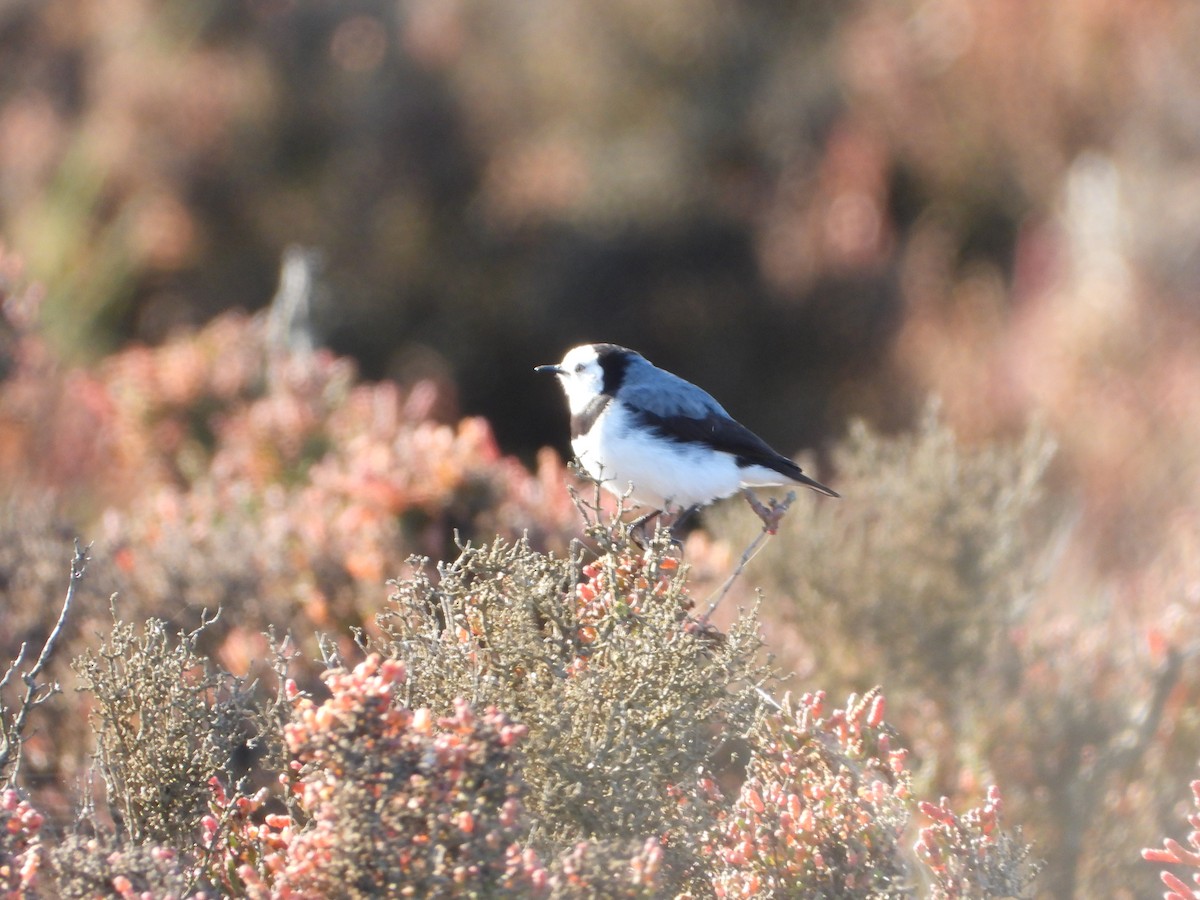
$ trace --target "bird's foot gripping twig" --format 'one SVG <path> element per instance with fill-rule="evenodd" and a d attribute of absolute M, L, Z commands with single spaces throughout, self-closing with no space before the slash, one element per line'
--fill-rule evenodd
<path fill-rule="evenodd" d="M 777 533 L 780 522 L 796 498 L 795 492 L 789 492 L 782 502 L 772 498 L 765 505 L 748 489 L 743 489 L 743 495 L 763 524 L 762 530 L 744 551 L 737 565 L 718 591 L 699 622 L 706 625 L 708 620 L 752 559 L 759 553 L 769 537 Z"/>
<path fill-rule="evenodd" d="M 782 502 L 772 498 L 764 505 L 749 488 L 745 488 L 742 492 L 749 505 L 763 523 L 763 530 L 766 535 L 773 535 L 777 533 L 780 522 L 796 498 L 795 492 L 789 492 Z"/>

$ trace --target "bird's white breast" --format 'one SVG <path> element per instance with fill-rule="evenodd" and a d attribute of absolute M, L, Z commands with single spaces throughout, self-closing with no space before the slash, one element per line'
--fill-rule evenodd
<path fill-rule="evenodd" d="M 630 498 L 637 504 L 656 509 L 678 509 L 706 503 L 736 493 L 744 484 L 743 474 L 733 456 L 698 445 L 666 440 L 637 425 L 621 402 L 613 401 L 586 433 L 574 439 L 572 445 L 574 452 L 588 473 L 614 494 L 621 495 L 632 488 Z"/>

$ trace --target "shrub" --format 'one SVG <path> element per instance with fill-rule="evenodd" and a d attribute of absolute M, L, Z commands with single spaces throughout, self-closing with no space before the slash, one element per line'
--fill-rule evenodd
<path fill-rule="evenodd" d="M 116 617 L 101 643 L 75 660 L 81 688 L 91 699 L 104 804 L 69 827 L 48 854 L 57 895 L 71 897 L 477 896 L 546 898 L 696 896 L 900 897 L 914 894 L 913 865 L 924 861 L 942 897 L 1016 897 L 1026 882 L 1024 850 L 997 828 L 998 794 L 982 809 L 957 817 L 945 804 L 924 806 L 931 818 L 914 858 L 901 843 L 915 806 L 909 774 L 876 690 L 828 713 L 820 693 L 778 708 L 762 686 L 772 684 L 752 613 L 743 612 L 726 633 L 693 616 L 687 572 L 662 528 L 638 546 L 626 525 L 594 513 L 587 532 L 596 549 L 559 556 L 501 540 L 462 548 L 456 560 L 435 567 L 415 559 L 371 634 L 359 634 L 368 657 L 350 670 L 329 656 L 321 701 L 285 677 L 289 653 L 275 651 L 276 688 L 234 677 L 204 656 L 200 639 L 213 620 L 175 635 L 157 618 L 139 628 Z M 0 875 L 31 896 L 39 862 L 39 815 L 8 792 Z M 725 801 L 717 780 L 735 786 L 736 800 Z"/>
<path fill-rule="evenodd" d="M 95 900 L 99 898 L 119 898 L 123 900 L 144 900 L 148 898 L 181 898 L 187 895 L 191 879 L 184 861 L 174 849 L 152 844 L 123 843 L 101 835 L 91 836 L 77 833 L 68 835 L 51 852 L 56 878 L 56 894 L 64 900 Z"/>
<path fill-rule="evenodd" d="M 420 897 L 462 895 L 513 885 L 521 870 L 517 839 L 527 831 L 512 751 L 528 731 L 493 709 L 478 715 L 461 699 L 450 716 L 435 717 L 428 708 L 412 709 L 394 704 L 394 692 L 405 680 L 404 664 L 372 656 L 349 672 L 331 670 L 325 677 L 333 696 L 320 705 L 299 697 L 285 735 L 294 762 L 301 809 L 312 821 L 294 834 L 275 889 L 299 896 L 329 896 L 337 892 L 361 896 L 395 895 Z"/>
<path fill-rule="evenodd" d="M 852 696 L 845 710 L 827 710 L 824 694 L 805 694 L 795 711 L 789 705 L 760 719 L 751 740 L 754 747 L 747 778 L 734 805 L 720 817 L 721 858 L 725 865 L 716 882 L 718 897 L 790 896 L 862 898 L 897 897 L 907 894 L 905 861 L 899 845 L 911 804 L 910 779 L 904 765 L 904 750 L 891 748 L 892 735 L 883 722 L 883 699 L 877 690 L 858 698 Z"/>
<path fill-rule="evenodd" d="M 902 847 L 902 838 L 910 823 L 913 805 L 912 778 L 906 766 L 907 751 L 895 744 L 895 732 L 884 721 L 884 698 L 877 688 L 860 697 L 852 696 L 844 709 L 828 709 L 824 693 L 805 694 L 795 709 L 788 705 L 761 718 L 752 737 L 753 751 L 747 777 L 735 802 L 721 813 L 717 839 L 723 866 L 713 883 L 718 897 L 767 897 L 858 898 L 911 897 L 916 892 L 912 861 Z M 986 807 L 956 817 L 945 805 L 918 804 L 936 823 L 923 829 L 915 851 L 932 898 L 1027 898 L 1034 871 L 1026 845 L 999 828 L 999 791 L 992 787 Z"/>
<path fill-rule="evenodd" d="M 933 822 L 922 828 L 915 853 L 931 874 L 930 896 L 935 900 L 966 900 L 978 897 L 1028 897 L 1034 875 L 1040 866 L 1031 859 L 1029 847 L 1019 840 L 1019 834 L 1005 832 L 1000 828 L 1001 798 L 999 789 L 992 785 L 984 804 L 959 815 L 952 811 L 946 798 L 935 804 L 923 800 L 919 805 L 920 811 Z"/>
<path fill-rule="evenodd" d="M 272 724 L 245 682 L 217 669 L 197 652 L 197 640 L 211 619 L 195 629 L 172 638 L 163 620 L 149 619 L 140 636 L 134 626 L 115 617 L 111 632 L 94 651 L 85 652 L 75 663 L 80 689 L 92 695 L 98 769 L 104 780 L 108 801 L 124 840 L 136 845 L 190 846 L 210 803 L 209 780 L 219 775 L 233 782 L 238 775 L 236 762 L 248 747 L 269 733 Z"/>
<path fill-rule="evenodd" d="M 405 661 L 410 676 L 401 692 L 407 705 L 449 712 L 457 698 L 466 697 L 475 707 L 497 706 L 530 729 L 523 751 L 528 808 L 538 824 L 539 849 L 550 857 L 567 852 L 581 841 L 644 841 L 649 834 L 666 836 L 665 866 L 683 885 L 706 868 L 691 828 L 701 809 L 688 800 L 700 774 L 712 771 L 729 741 L 748 727 L 761 701 L 756 689 L 769 675 L 758 658 L 762 646 L 752 616 L 743 614 L 726 634 L 716 635 L 690 621 L 685 569 L 669 551 L 669 533 L 660 530 L 644 552 L 619 531 L 592 528 L 592 536 L 601 542 L 601 555 L 591 563 L 534 552 L 524 541 L 464 548 L 456 561 L 438 567 L 436 581 L 426 573 L 423 561 L 413 561 L 417 573 L 401 582 L 379 620 L 380 636 L 366 640 L 368 648 Z"/>
<path fill-rule="evenodd" d="M 407 680 L 404 664 L 372 655 L 352 670 L 332 669 L 325 674 L 331 697 L 319 704 L 289 686 L 295 709 L 286 734 L 292 757 L 287 780 L 299 801 L 292 815 L 263 814 L 266 793 L 230 800 L 217 784 L 213 815 L 205 820 L 206 842 L 215 849 L 209 864 L 210 881 L 226 894 L 254 897 L 330 896 L 420 896 L 592 897 L 601 885 L 607 896 L 654 897 L 663 853 L 660 840 L 580 841 L 546 865 L 528 843 L 535 824 L 524 807 L 519 748 L 529 731 L 492 709 L 477 715 L 463 699 L 456 702 L 453 715 L 437 717 L 427 708 L 413 709 L 396 703 L 396 693 Z"/>
<path fill-rule="evenodd" d="M 40 833 L 45 818 L 13 789 L 0 790 L 0 896 L 7 898 L 19 898 L 32 895 L 42 861 L 42 849 Z"/>
<path fill-rule="evenodd" d="M 819 504 L 804 513 L 803 527 L 787 527 L 763 553 L 766 585 L 789 604 L 783 615 L 802 624 L 807 648 L 823 676 L 839 685 L 869 687 L 873 673 L 886 672 L 891 683 L 937 702 L 945 709 L 962 706 L 1010 648 L 1010 626 L 1021 616 L 1039 568 L 1033 563 L 1039 543 L 1031 518 L 1042 496 L 1041 480 L 1050 459 L 1051 443 L 1035 430 L 1017 444 L 964 448 L 930 405 L 914 433 L 887 438 L 858 423 L 833 459 L 845 502 Z"/>

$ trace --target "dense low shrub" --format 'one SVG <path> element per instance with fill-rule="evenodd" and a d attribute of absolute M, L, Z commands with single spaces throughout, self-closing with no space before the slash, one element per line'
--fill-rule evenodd
<path fill-rule="evenodd" d="M 687 574 L 667 531 L 660 530 L 641 548 L 620 522 L 598 516 L 587 532 L 594 548 L 559 556 L 501 540 L 463 547 L 455 560 L 435 567 L 413 559 L 371 634 L 359 634 L 366 658 L 349 667 L 331 646 L 321 684 L 308 693 L 283 671 L 295 658 L 279 647 L 274 668 L 280 683 L 248 683 L 223 670 L 198 649 L 211 618 L 173 636 L 159 619 L 138 627 L 117 617 L 96 648 L 79 655 L 80 689 L 91 698 L 102 802 L 43 850 L 39 815 L 10 792 L 5 797 L 8 831 L 1 851 L 17 895 L 295 897 L 341 895 L 568 897 L 743 896 L 912 897 L 924 881 L 955 885 L 945 896 L 1024 896 L 1028 871 L 1022 854 L 995 855 L 989 842 L 1002 842 L 993 795 L 983 828 L 947 827 L 958 819 L 942 804 L 914 854 L 903 840 L 916 806 L 904 758 L 877 691 L 832 710 L 820 694 L 776 704 L 753 613 L 744 613 L 724 633 L 693 615 Z M 947 868 L 944 859 L 988 862 Z M 1004 879 L 984 881 L 1000 867 Z"/>
<path fill-rule="evenodd" d="M 790 685 L 797 690 L 825 689 L 834 695 L 865 691 L 884 680 L 894 723 L 912 739 L 919 790 L 963 800 L 992 780 L 1004 785 L 1008 812 L 1020 821 L 1048 863 L 1039 883 L 1048 896 L 1071 897 L 1117 883 L 1137 897 L 1154 888 L 1136 853 L 1172 806 L 1175 786 L 1200 754 L 1200 733 L 1188 711 L 1198 696 L 1196 580 L 1177 581 L 1194 567 L 1194 559 L 1164 572 L 1161 578 L 1123 585 L 1120 592 L 1053 581 L 1073 522 L 1064 516 L 1062 499 L 1047 495 L 1053 443 L 1036 427 L 1006 442 L 971 443 L 959 439 L 931 405 L 913 432 L 888 437 L 860 423 L 833 452 L 842 502 L 824 503 L 801 497 L 794 516 L 759 556 L 752 573 L 768 599 L 761 614 L 776 625 L 771 646 L 797 673 Z M 751 518 L 733 503 L 717 512 L 715 532 L 749 534 Z"/>

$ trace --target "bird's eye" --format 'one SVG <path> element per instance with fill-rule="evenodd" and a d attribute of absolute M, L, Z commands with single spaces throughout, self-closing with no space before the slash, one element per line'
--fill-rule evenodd
<path fill-rule="evenodd" d="M 582 373 L 584 370 L 584 364 L 580 363 L 576 365 L 574 370 L 576 374 Z"/>

